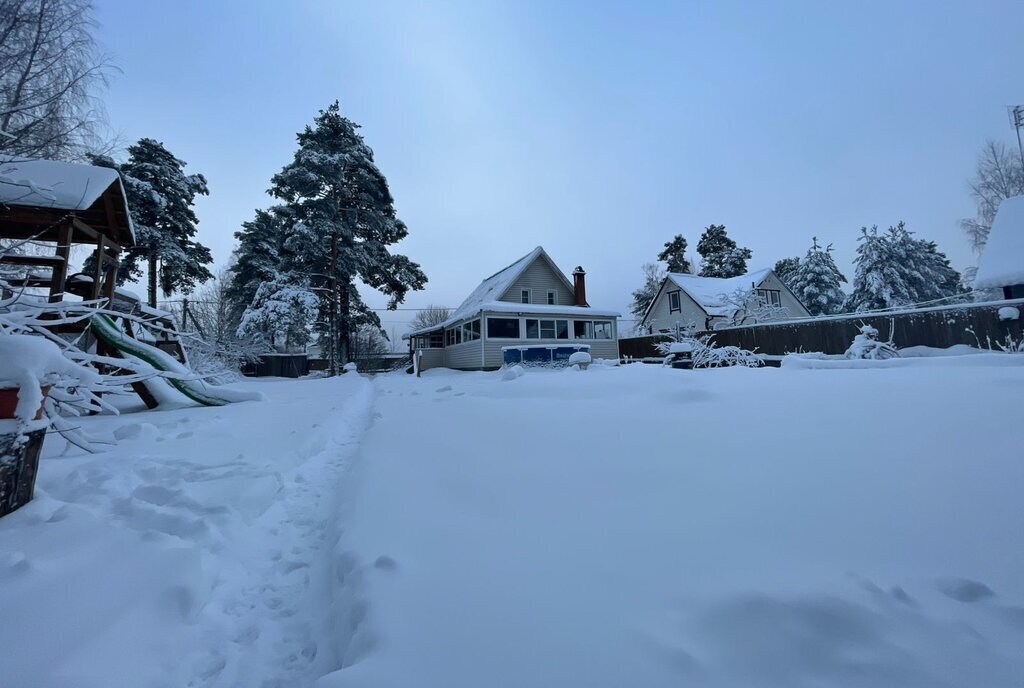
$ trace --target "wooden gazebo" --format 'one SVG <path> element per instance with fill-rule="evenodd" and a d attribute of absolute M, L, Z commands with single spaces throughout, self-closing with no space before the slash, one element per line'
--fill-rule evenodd
<path fill-rule="evenodd" d="M 28 272 L 24 278 L 6 281 L 12 285 L 48 289 L 50 302 L 62 301 L 66 292 L 86 299 L 113 298 L 120 251 L 134 245 L 134 234 L 125 194 L 118 171 L 109 168 L 57 161 L 28 159 L 0 156 L 0 238 L 54 243 L 56 247 L 53 256 L 19 255 L 0 255 L 0 263 L 24 266 Z M 95 245 L 93 274 L 76 276 L 69 281 L 68 267 L 72 245 Z"/>

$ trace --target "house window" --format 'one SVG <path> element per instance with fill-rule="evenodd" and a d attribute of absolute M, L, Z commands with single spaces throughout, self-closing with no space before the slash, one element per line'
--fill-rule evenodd
<path fill-rule="evenodd" d="M 531 293 L 529 289 L 522 289 L 520 297 L 522 303 L 527 304 L 531 303 Z"/>
<path fill-rule="evenodd" d="M 467 324 L 467 331 L 471 340 L 477 340 L 481 338 L 480 320 L 476 319 Z"/>
<path fill-rule="evenodd" d="M 439 331 L 440 332 L 428 334 L 428 341 L 427 348 L 444 348 L 444 337 L 443 332 Z"/>
<path fill-rule="evenodd" d="M 574 322 L 574 339 L 593 339 L 593 321 L 582 321 L 578 320 Z"/>
<path fill-rule="evenodd" d="M 569 329 L 567 320 L 555 320 L 555 329 L 556 339 L 569 339 Z"/>
<path fill-rule="evenodd" d="M 607 340 L 612 339 L 612 323 L 609 321 L 594 321 L 594 339 Z"/>
<path fill-rule="evenodd" d="M 767 305 L 776 306 L 781 306 L 781 290 L 762 289 L 758 289 L 757 292 L 758 297 Z"/>
<path fill-rule="evenodd" d="M 454 344 L 460 344 L 462 341 L 462 331 L 461 327 L 458 327 L 453 330 L 454 340 Z"/>
<path fill-rule="evenodd" d="M 554 290 L 549 290 L 547 293 L 547 305 L 556 305 L 557 301 L 557 292 Z"/>
<path fill-rule="evenodd" d="M 536 319 L 525 319 L 526 335 L 526 339 L 538 339 L 540 336 L 539 321 Z"/>
<path fill-rule="evenodd" d="M 681 299 L 679 291 L 673 291 L 668 294 L 669 298 L 670 313 L 675 312 L 681 311 Z"/>
<path fill-rule="evenodd" d="M 516 318 L 497 318 L 489 317 L 487 320 L 487 338 L 497 338 L 516 339 L 520 338 L 519 325 L 519 320 Z"/>
<path fill-rule="evenodd" d="M 540 337 L 543 339 L 555 339 L 555 320 L 540 320 Z"/>

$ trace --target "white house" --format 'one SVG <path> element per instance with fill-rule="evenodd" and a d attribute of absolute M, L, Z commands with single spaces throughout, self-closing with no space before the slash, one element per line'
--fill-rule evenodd
<path fill-rule="evenodd" d="M 975 289 L 1000 289 L 1004 299 L 1024 298 L 1024 195 L 1003 200 L 998 210 L 980 260 L 975 282 Z"/>
<path fill-rule="evenodd" d="M 578 349 L 587 349 L 593 358 L 618 359 L 617 311 L 592 309 L 586 300 L 585 273 L 581 267 L 575 268 L 572 283 L 540 246 L 483 281 L 443 323 L 406 334 L 420 370 L 439 367 L 469 370 L 489 370 L 501 367 L 508 350 L 524 351 L 528 348 L 563 353 Z"/>
<path fill-rule="evenodd" d="M 668 273 L 656 296 L 644 314 L 638 327 L 639 331 L 654 333 L 692 327 L 698 330 L 711 330 L 739 319 L 745 324 L 760 321 L 807 317 L 811 315 L 799 300 L 770 268 L 731 278 L 717 278 L 675 273 Z M 762 314 L 746 313 L 736 314 L 742 308 L 738 295 L 752 292 L 765 306 Z"/>

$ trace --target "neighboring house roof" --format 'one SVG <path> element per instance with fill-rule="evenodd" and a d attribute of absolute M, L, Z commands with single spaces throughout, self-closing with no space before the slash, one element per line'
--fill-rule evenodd
<path fill-rule="evenodd" d="M 741 289 L 753 289 L 762 283 L 773 271 L 767 268 L 731 278 L 702 277 L 695 275 L 679 273 L 667 273 L 665 281 L 676 286 L 685 293 L 710 317 L 731 317 L 736 310 L 736 306 L 728 303 L 726 297 Z M 645 322 L 657 298 L 648 305 L 641 322 Z M 658 294 L 663 293 L 665 282 Z"/>
<path fill-rule="evenodd" d="M 1018 196 L 1001 201 L 980 260 L 974 286 L 978 289 L 987 289 L 1024 284 L 1024 196 Z"/>
<path fill-rule="evenodd" d="M 546 312 L 571 314 L 576 311 L 590 315 L 609 317 L 618 317 L 619 313 L 610 311 L 598 311 L 588 307 L 572 306 L 556 306 L 502 302 L 500 300 L 529 266 L 541 258 L 545 259 L 567 288 L 572 291 L 574 286 L 540 245 L 530 252 L 482 281 L 466 299 L 455 309 L 447 320 L 439 324 L 413 331 L 403 336 L 405 338 L 437 330 L 470 317 L 484 310 L 499 312 Z"/>
<path fill-rule="evenodd" d="M 91 209 L 106 191 L 115 186 L 127 228 L 133 240 L 134 233 L 122 183 L 118 172 L 110 168 L 69 162 L 0 156 L 0 202 L 6 205 L 74 211 L 86 211 Z"/>

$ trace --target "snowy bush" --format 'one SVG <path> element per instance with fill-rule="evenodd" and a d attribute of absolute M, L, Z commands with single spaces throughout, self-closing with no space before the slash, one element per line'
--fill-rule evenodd
<path fill-rule="evenodd" d="M 879 341 L 878 337 L 879 333 L 877 329 L 867 324 L 862 324 L 852 343 L 845 353 L 845 357 L 849 359 L 863 359 L 880 360 L 899 357 L 898 351 L 891 340 L 887 342 Z"/>
<path fill-rule="evenodd" d="M 692 329 L 688 331 L 680 331 L 670 336 L 670 340 L 656 344 L 659 352 L 666 356 L 666 362 L 670 355 L 689 351 L 692 355 L 692 368 L 712 368 L 736 366 L 747 367 L 760 367 L 764 363 L 754 352 L 734 346 L 718 347 L 714 342 L 714 335 L 704 334 L 697 335 Z"/>
<path fill-rule="evenodd" d="M 501 372 L 501 379 L 504 381 L 508 381 L 516 379 L 523 376 L 525 372 L 524 368 L 520 365 L 516 364 L 508 367 L 504 367 Z"/>

